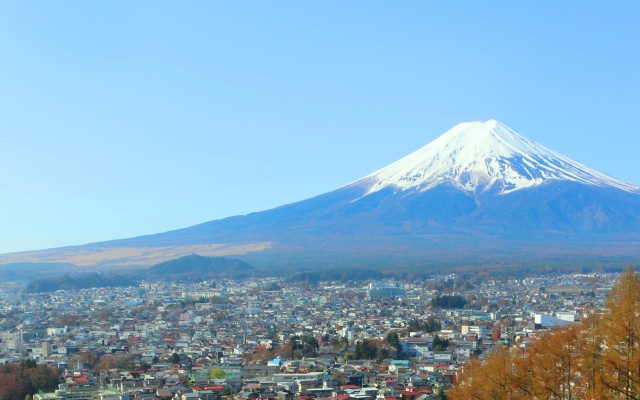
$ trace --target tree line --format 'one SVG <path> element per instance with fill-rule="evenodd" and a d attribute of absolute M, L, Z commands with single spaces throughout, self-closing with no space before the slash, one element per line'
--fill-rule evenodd
<path fill-rule="evenodd" d="M 449 398 L 462 400 L 525 399 L 640 399 L 640 277 L 630 266 L 621 275 L 618 282 L 613 287 L 606 305 L 606 312 L 601 315 L 594 314 L 577 324 L 553 330 L 543 335 L 530 346 L 497 347 L 489 353 L 484 361 L 474 357 L 464 366 L 453 387 L 447 394 Z"/>
<path fill-rule="evenodd" d="M 464 308 L 467 303 L 465 298 L 459 295 L 441 295 L 435 296 L 432 300 L 432 306 L 435 307 L 449 309 L 460 309 Z"/>

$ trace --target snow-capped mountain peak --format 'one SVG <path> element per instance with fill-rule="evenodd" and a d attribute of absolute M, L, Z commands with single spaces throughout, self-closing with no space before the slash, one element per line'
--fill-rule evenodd
<path fill-rule="evenodd" d="M 391 186 L 401 190 L 414 189 L 425 191 L 446 182 L 467 192 L 481 192 L 493 187 L 503 194 L 541 184 L 548 180 L 564 180 L 599 186 L 611 186 L 630 192 L 639 193 L 640 188 L 629 183 L 616 179 L 562 155 L 526 138 L 500 122 L 493 120 L 461 123 L 455 126 L 433 141 L 415 152 L 365 177 L 357 182 L 368 185 L 367 195 Z"/>

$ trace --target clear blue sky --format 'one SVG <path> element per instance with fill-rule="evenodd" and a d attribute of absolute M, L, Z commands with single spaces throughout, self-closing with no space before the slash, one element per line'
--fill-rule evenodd
<path fill-rule="evenodd" d="M 0 172 L 3 184 L 0 199 L 0 253 L 72 245 L 160 232 L 228 216 L 259 211 L 327 192 L 357 179 L 421 147 L 458 122 L 496 118 L 532 140 L 618 178 L 640 185 L 640 2 L 392 1 L 0 1 Z"/>

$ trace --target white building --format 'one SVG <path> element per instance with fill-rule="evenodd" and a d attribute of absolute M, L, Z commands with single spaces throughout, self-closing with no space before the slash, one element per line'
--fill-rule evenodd
<path fill-rule="evenodd" d="M 47 336 L 57 336 L 62 335 L 67 333 L 67 328 L 66 326 L 63 328 L 47 328 Z"/>
<path fill-rule="evenodd" d="M 462 325 L 461 330 L 461 334 L 464 335 L 470 334 L 474 334 L 478 335 L 478 338 L 483 338 L 489 335 L 490 332 L 487 326 L 471 325 Z"/>
<path fill-rule="evenodd" d="M 562 318 L 553 316 L 548 314 L 535 314 L 534 318 L 535 328 L 538 329 L 547 328 L 560 327 L 565 326 L 575 321 L 576 319 L 572 319 L 567 315 L 562 315 Z M 571 314 L 574 316 L 575 317 L 575 314 Z"/>
<path fill-rule="evenodd" d="M 432 344 L 432 340 L 427 338 L 421 337 L 408 337 L 401 340 L 400 343 L 401 349 L 404 354 L 410 357 L 419 357 L 424 358 L 431 354 Z"/>

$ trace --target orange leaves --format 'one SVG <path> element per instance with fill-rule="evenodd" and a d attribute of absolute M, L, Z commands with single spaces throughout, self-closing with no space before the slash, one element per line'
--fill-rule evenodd
<path fill-rule="evenodd" d="M 604 333 L 603 354 L 603 381 L 606 388 L 615 396 L 625 399 L 640 399 L 640 279 L 630 266 L 620 277 L 619 283 L 613 287 L 607 304 L 608 313 L 603 316 L 602 329 Z"/>
<path fill-rule="evenodd" d="M 475 359 L 466 364 L 458 376 L 456 384 L 449 392 L 449 398 L 460 400 L 529 399 L 579 399 L 602 400 L 613 399 L 640 400 L 640 278 L 630 266 L 620 277 L 619 282 L 613 287 L 604 315 L 587 318 L 566 328 L 550 331 L 526 349 L 517 346 L 510 348 L 498 348 L 489 352 L 484 361 Z"/>

